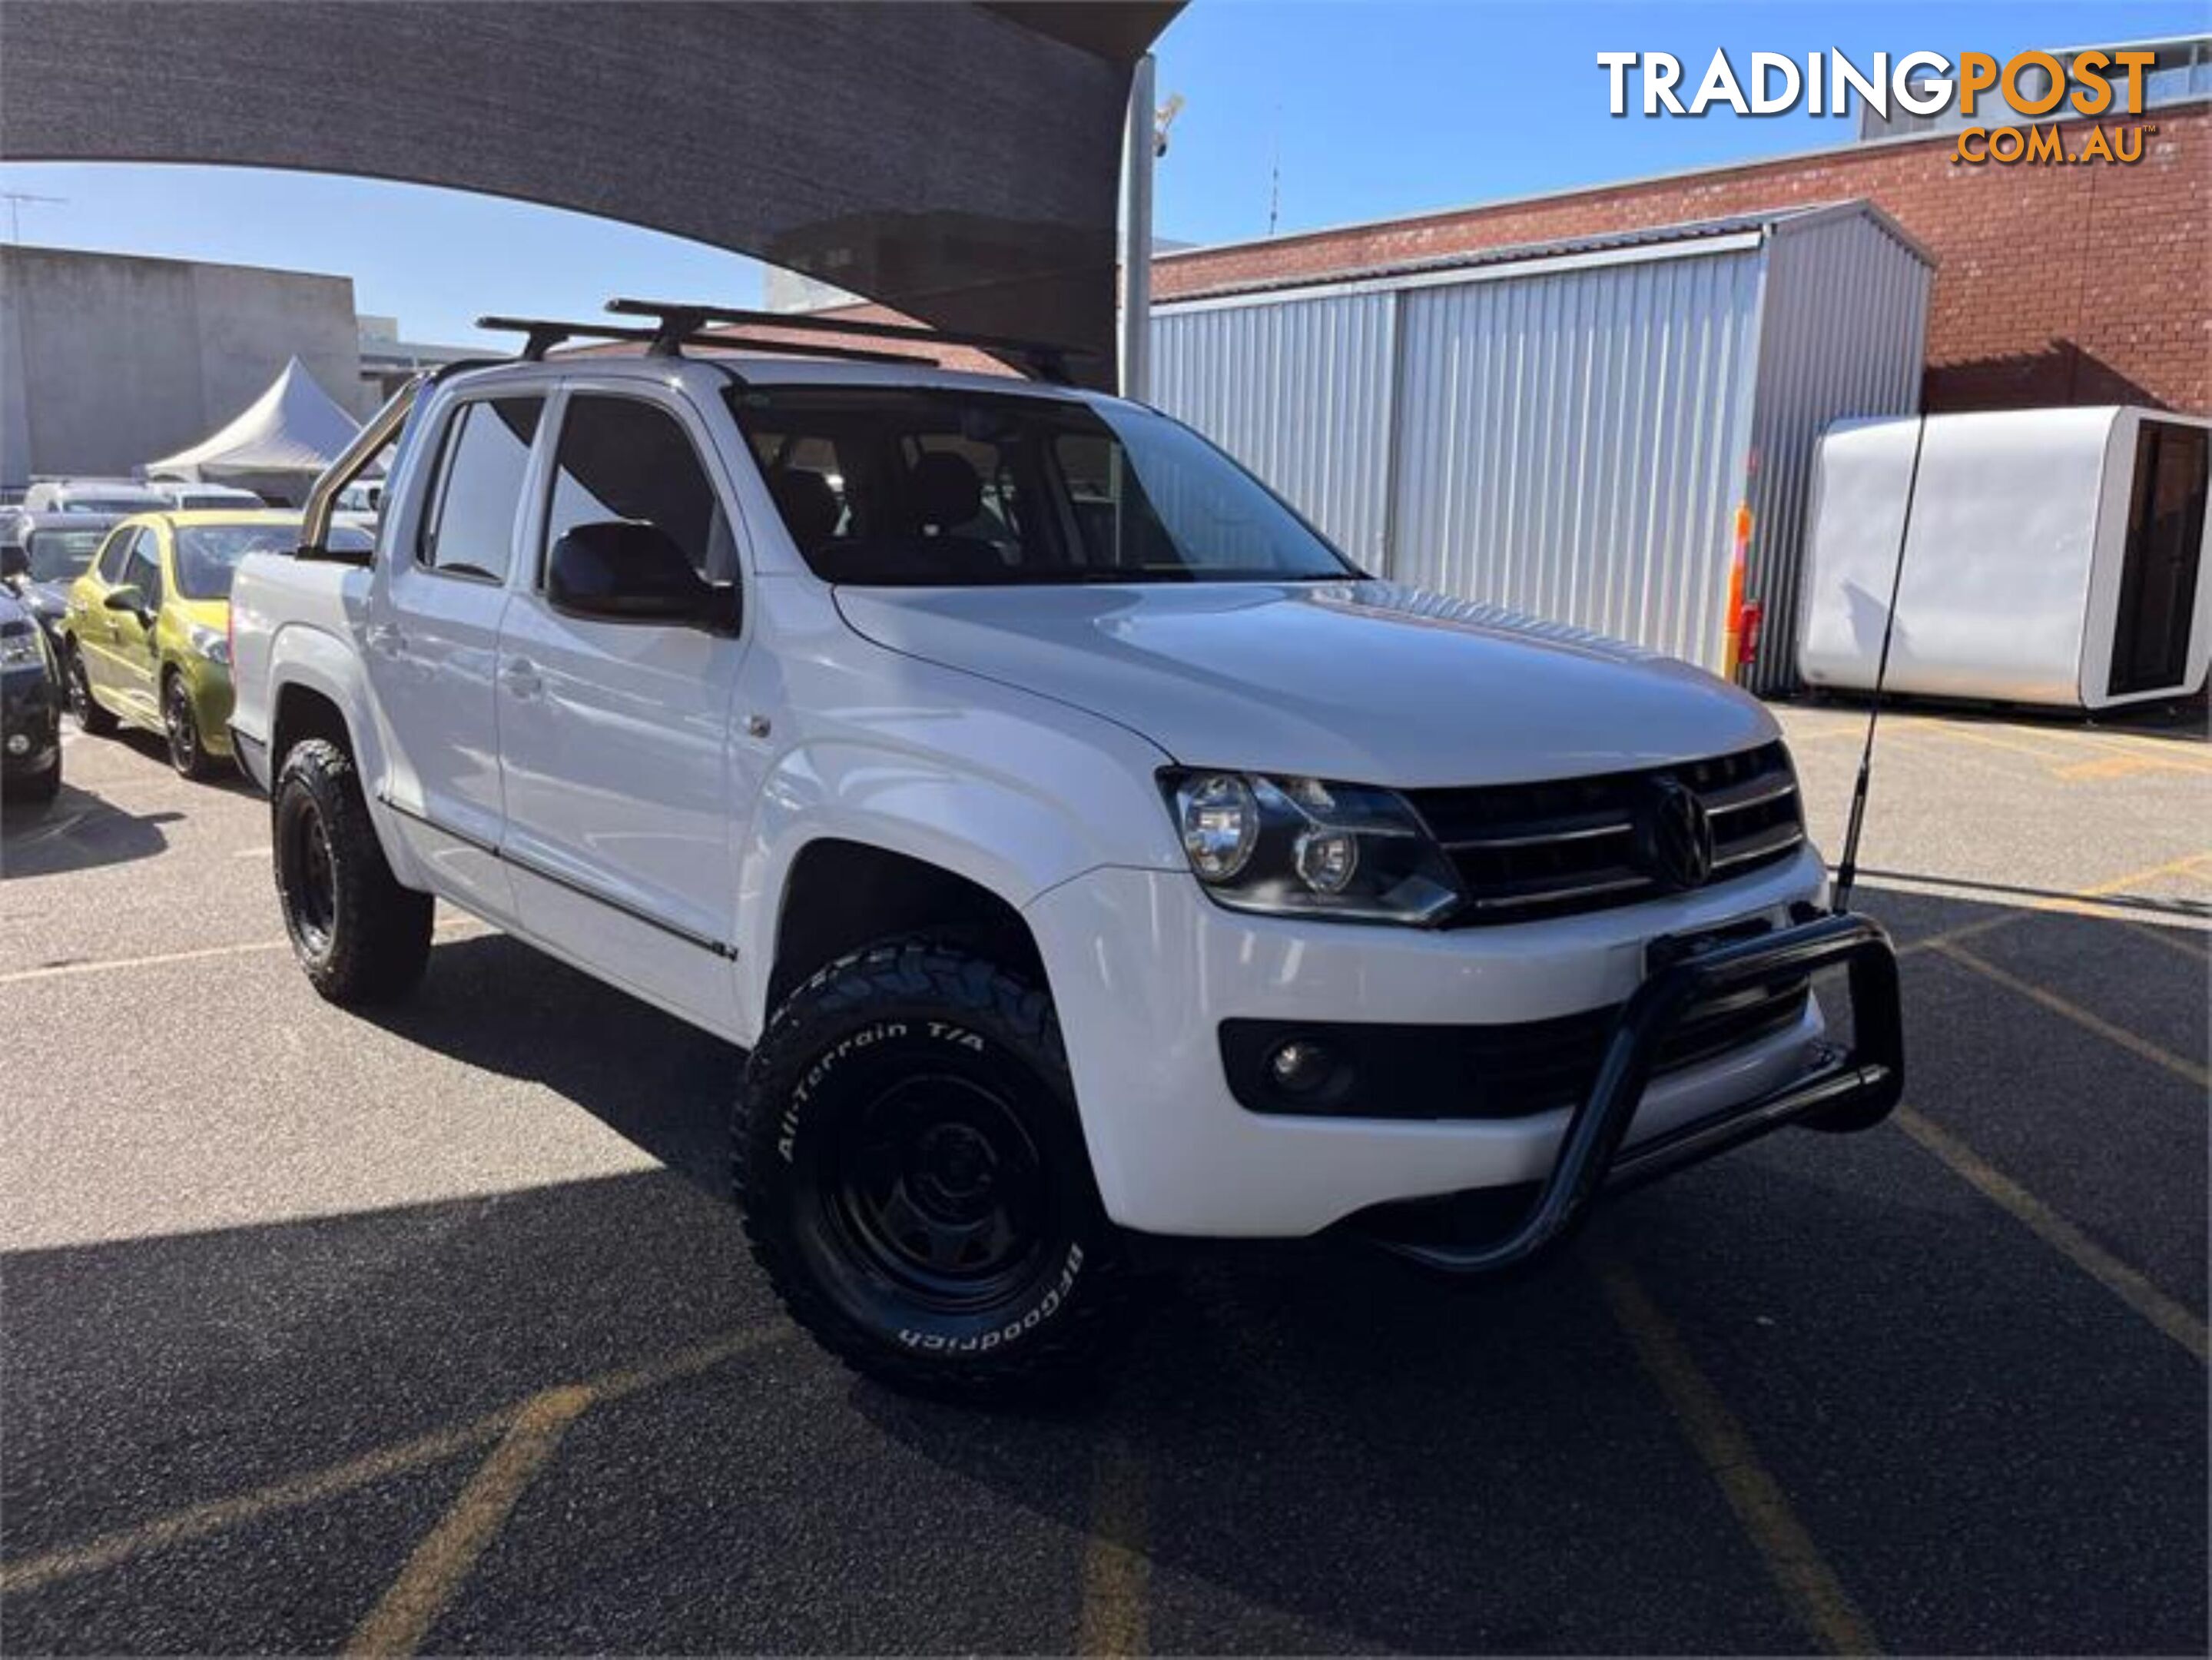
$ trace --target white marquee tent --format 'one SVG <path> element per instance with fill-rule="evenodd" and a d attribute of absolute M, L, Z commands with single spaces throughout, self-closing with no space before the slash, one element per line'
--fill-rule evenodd
<path fill-rule="evenodd" d="M 271 501 L 300 502 L 315 477 L 345 448 L 358 431 L 360 423 L 333 399 L 295 356 L 265 392 L 226 426 L 198 444 L 147 465 L 148 476 L 235 485 L 255 490 Z"/>

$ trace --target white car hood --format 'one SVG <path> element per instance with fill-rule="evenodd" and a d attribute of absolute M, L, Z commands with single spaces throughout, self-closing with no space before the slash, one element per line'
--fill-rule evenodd
<path fill-rule="evenodd" d="M 1183 763 L 1407 787 L 1519 781 L 1655 766 L 1739 751 L 1772 739 L 1779 728 L 1751 696 L 1687 665 L 1571 629 L 1378 581 L 1331 583 L 1048 586 L 975 588 L 838 588 L 836 600 L 851 627 L 882 647 L 1051 697 L 1133 728 Z"/>

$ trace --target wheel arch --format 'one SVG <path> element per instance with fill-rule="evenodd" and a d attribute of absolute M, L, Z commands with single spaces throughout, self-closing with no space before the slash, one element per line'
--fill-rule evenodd
<path fill-rule="evenodd" d="M 903 934 L 925 934 L 968 944 L 1049 994 L 1048 976 L 1036 939 L 1018 906 L 981 879 L 933 860 L 877 841 L 825 834 L 799 845 L 786 866 L 777 898 L 770 958 L 760 986 L 759 1025 L 806 978 L 842 955 L 872 942 Z"/>

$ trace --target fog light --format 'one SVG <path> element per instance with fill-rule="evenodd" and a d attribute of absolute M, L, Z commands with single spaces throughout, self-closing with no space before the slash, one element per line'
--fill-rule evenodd
<path fill-rule="evenodd" d="M 1319 1089 L 1328 1080 L 1334 1069 L 1333 1057 L 1322 1045 L 1304 1040 L 1291 1040 L 1276 1048 L 1270 1057 L 1269 1068 L 1273 1083 L 1286 1095 L 1307 1095 Z"/>
<path fill-rule="evenodd" d="M 30 741 L 27 735 L 20 733 L 8 736 L 6 742 L 7 751 L 12 755 L 21 755 L 27 753 L 30 748 Z"/>

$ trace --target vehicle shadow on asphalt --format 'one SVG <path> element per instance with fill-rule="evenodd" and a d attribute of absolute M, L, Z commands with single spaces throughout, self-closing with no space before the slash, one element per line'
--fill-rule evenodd
<path fill-rule="evenodd" d="M 743 1078 L 744 1052 L 550 958 L 508 935 L 493 934 L 443 942 L 434 950 L 424 985 L 405 1002 L 362 1012 L 392 1033 L 471 1067 L 543 1085 L 587 1111 L 662 1164 L 719 1200 L 728 1191 L 726 1115 Z"/>
<path fill-rule="evenodd" d="M 1455 1287 L 1339 1240 L 1196 1251 L 1153 1288 L 1148 1318 L 1091 1397 L 1057 1408 L 988 1414 L 903 1399 L 849 1377 L 796 1340 L 592 1412 L 531 1490 L 434 1642 L 515 1650 L 1066 1649 L 1090 1541 L 1118 1542 L 1148 1565 L 1143 1612 L 1155 1650 L 1800 1651 L 1809 1642 L 1609 1289 L 1622 1271 L 1647 1288 L 1886 1642 L 1911 1651 L 2202 1650 L 2202 1367 L 1894 1130 L 1844 1139 L 1790 1133 L 1618 1203 L 1561 1260 L 1517 1280 Z M 500 936 L 441 943 L 421 994 L 380 1023 L 459 1062 L 541 1083 L 647 1151 L 668 1170 L 321 1219 L 9 1255 L 0 1551 L 10 1563 L 465 1423 L 546 1389 L 636 1366 L 734 1332 L 785 1329 L 723 1197 L 722 1126 L 738 1052 Z M 1906 959 L 1911 1098 L 2158 1278 L 2182 1272 L 2204 1228 L 2202 1095 L 1924 950 Z M 472 1448 L 185 1547 L 161 1547 L 9 1600 L 11 1646 L 144 1651 L 327 1649 L 344 1639 L 482 1456 Z M 1990 922 L 1973 948 L 2087 1002 L 2124 987 L 2139 1031 L 2202 1061 L 2203 937 L 2147 942 L 2140 922 L 2046 913 L 2012 918 L 1981 903 L 1868 889 L 1862 901 L 1910 945 Z M 2085 1158 L 2080 1127 L 2131 1112 L 2142 1132 Z"/>
<path fill-rule="evenodd" d="M 53 802 L 34 805 L 9 801 L 0 808 L 0 879 L 53 875 L 147 859 L 161 852 L 167 845 L 161 826 L 182 820 L 184 813 L 172 809 L 136 815 L 65 781 Z"/>

